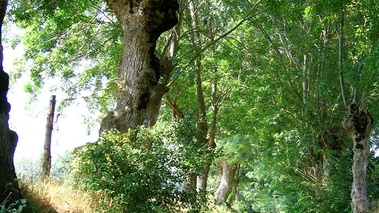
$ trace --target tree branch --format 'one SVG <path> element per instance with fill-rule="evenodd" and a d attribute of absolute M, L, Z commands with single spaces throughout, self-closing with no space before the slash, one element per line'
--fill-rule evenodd
<path fill-rule="evenodd" d="M 197 51 L 195 56 L 185 65 L 183 69 L 186 69 L 191 63 L 195 61 L 197 57 L 211 46 L 213 45 L 233 32 L 245 22 L 255 16 L 257 14 L 252 14 L 260 2 L 262 0 L 258 0 L 253 6 L 244 18 L 239 22 L 231 29 L 220 36 L 216 39 L 213 40 L 198 51 Z"/>
<path fill-rule="evenodd" d="M 339 55 L 338 64 L 340 80 L 341 94 L 345 108 L 347 107 L 346 90 L 345 91 L 344 79 L 343 60 L 343 34 L 344 20 L 345 12 L 344 8 L 342 8 L 341 14 L 340 27 L 340 32 L 336 29 L 339 45 Z M 341 6 L 343 7 L 343 5 Z"/>

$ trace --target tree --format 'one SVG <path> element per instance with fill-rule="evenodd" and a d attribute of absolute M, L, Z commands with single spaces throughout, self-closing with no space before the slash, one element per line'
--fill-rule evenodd
<path fill-rule="evenodd" d="M 323 199 L 333 200 L 335 209 L 346 209 L 349 205 L 339 203 L 335 197 L 336 193 L 330 189 L 342 183 L 335 181 L 337 173 L 348 180 L 351 176 L 349 170 L 338 170 L 343 165 L 344 153 L 349 153 L 346 148 L 349 144 L 344 134 L 338 118 L 344 113 L 339 94 L 338 74 L 334 71 L 338 68 L 338 55 L 335 48 L 338 40 L 334 31 L 334 26 L 339 20 L 335 18 L 338 11 L 338 2 L 329 2 L 314 4 L 302 4 L 298 1 L 293 1 L 282 4 L 278 1 L 264 3 L 265 12 L 256 20 L 250 22 L 254 27 L 244 29 L 246 34 L 256 35 L 256 38 L 248 37 L 240 42 L 249 48 L 249 60 L 254 61 L 254 65 L 250 65 L 257 75 L 248 84 L 251 98 L 245 97 L 240 93 L 234 101 L 235 103 L 246 104 L 250 110 L 243 108 L 240 112 L 241 116 L 247 111 L 251 120 L 240 118 L 235 113 L 233 117 L 237 121 L 231 129 L 238 127 L 240 133 L 243 126 L 251 127 L 250 132 L 245 130 L 245 136 L 249 136 L 246 143 L 229 140 L 235 144 L 225 145 L 232 147 L 230 156 L 243 157 L 241 162 L 245 162 L 250 168 L 248 173 L 250 181 L 265 182 L 269 179 L 269 183 L 255 188 L 263 189 L 260 194 L 273 197 L 281 196 L 283 205 L 287 204 L 287 211 L 299 211 L 315 209 Z M 343 193 L 337 194 L 342 199 L 348 199 L 348 188 L 344 181 Z M 296 200 L 303 200 L 307 196 L 317 198 L 307 204 Z M 271 171 L 265 178 L 253 169 Z M 245 191 L 241 194 L 255 202 L 260 199 L 251 199 L 252 194 Z M 244 153 L 245 147 L 251 147 L 250 152 L 254 153 L 254 157 Z M 279 181 L 281 176 L 286 178 L 286 184 Z M 236 111 L 241 107 L 235 104 L 233 109 Z M 242 182 L 245 186 L 253 183 Z M 275 172 L 276 179 L 271 178 Z M 263 165 L 263 169 L 255 165 Z M 226 131 L 224 126 L 220 131 Z M 269 190 L 276 190 L 274 194 Z M 243 67 L 249 71 L 249 67 Z M 237 131 L 233 130 L 235 136 Z"/>
<path fill-rule="evenodd" d="M 208 130 L 206 111 L 205 101 L 203 89 L 202 84 L 202 67 L 201 63 L 202 57 L 202 53 L 200 49 L 201 45 L 200 34 L 199 29 L 197 29 L 199 25 L 194 1 L 189 1 L 189 10 L 191 18 L 191 29 L 193 32 L 191 37 L 192 43 L 195 48 L 195 52 L 197 56 L 194 62 L 195 70 L 194 68 L 195 74 L 195 83 L 197 100 L 198 110 L 196 113 L 197 115 L 197 120 L 196 127 L 197 131 L 196 136 L 197 143 L 203 144 L 207 144 L 208 142 L 207 136 Z M 196 185 L 196 189 L 199 191 L 206 191 L 207 180 L 210 166 L 207 162 L 204 166 L 204 171 L 202 171 L 200 175 L 197 176 Z M 213 146 L 214 149 L 216 145 L 214 143 L 209 146 Z"/>
<path fill-rule="evenodd" d="M 7 95 L 9 84 L 9 79 L 8 74 L 4 72 L 3 65 L 3 47 L 0 42 L 0 205 L 9 205 L 21 198 L 20 192 L 13 162 L 13 158 L 18 138 L 17 133 L 9 129 L 8 121 L 9 119 L 9 112 L 11 108 L 7 100 Z M 0 41 L 2 41 L 2 25 L 6 11 L 8 0 L 2 0 L 0 3 Z"/>
<path fill-rule="evenodd" d="M 317 208 L 321 211 L 317 205 L 323 201 L 322 197 L 334 203 L 334 210 L 328 209 L 330 211 L 338 211 L 350 207 L 344 202 L 340 202 L 335 199 L 337 194 L 342 199 L 348 199 L 348 181 L 353 178 L 350 170 L 342 169 L 353 158 L 350 141 L 340 123 L 341 118 L 345 113 L 344 108 L 345 100 L 349 95 L 341 95 L 337 70 L 339 61 L 338 46 L 340 39 L 340 12 L 342 6 L 347 10 L 344 39 L 345 45 L 343 53 L 339 55 L 343 60 L 343 72 L 348 80 L 344 81 L 346 88 L 346 93 L 353 93 L 359 86 L 360 96 L 364 96 L 362 91 L 371 94 L 375 93 L 376 75 L 372 68 L 376 55 L 377 43 L 370 39 L 377 30 L 374 26 L 377 6 L 373 5 L 368 1 L 356 2 L 335 1 L 321 2 L 312 1 L 301 5 L 299 1 L 287 1 L 285 5 L 281 5 L 277 0 L 267 5 L 269 10 L 266 20 L 263 15 L 256 25 L 265 36 L 275 54 L 268 57 L 277 59 L 269 63 L 271 67 L 277 67 L 281 71 L 271 70 L 278 73 L 278 87 L 284 90 L 277 96 L 273 96 L 279 109 L 275 123 L 281 126 L 274 135 L 278 145 L 265 145 L 269 147 L 276 147 L 281 151 L 270 150 L 271 154 L 267 153 L 269 159 L 259 158 L 268 166 L 274 162 L 278 168 L 283 168 L 280 164 L 288 165 L 286 168 L 294 168 L 293 172 L 286 171 L 277 177 L 283 176 L 300 180 L 305 184 L 287 185 L 288 187 L 275 186 L 276 190 L 282 189 L 288 193 L 283 203 L 288 202 L 288 211 L 299 211 Z M 363 116 L 366 112 L 362 100 L 371 101 L 373 96 L 369 95 L 364 98 L 355 99 L 358 106 L 365 121 L 364 126 L 371 123 L 368 116 Z M 358 179 L 362 180 L 367 161 L 363 160 L 359 166 L 354 166 L 357 171 L 361 171 Z M 295 202 L 299 199 L 303 200 L 306 196 L 318 198 L 306 206 L 304 202 Z M 295 191 L 302 189 L 302 193 L 298 193 L 292 198 L 289 188 Z M 368 148 L 370 143 L 361 141 L 364 148 Z M 340 186 L 340 194 L 332 190 Z M 367 149 L 362 156 L 368 157 L 369 153 Z M 370 139 L 367 134 L 359 139 Z M 287 85 L 282 83 L 282 78 L 286 79 Z M 351 121 L 352 114 L 346 117 Z"/>
<path fill-rule="evenodd" d="M 53 126 L 54 117 L 56 101 L 56 96 L 52 95 L 49 102 L 49 111 L 47 117 L 46 128 L 45 133 L 44 150 L 42 166 L 42 174 L 44 178 L 48 178 L 50 176 L 51 162 L 51 145 Z"/>
<path fill-rule="evenodd" d="M 339 72 L 341 93 L 346 111 L 346 115 L 343 120 L 342 123 L 347 132 L 351 133 L 351 137 L 353 142 L 353 164 L 352 168 L 353 178 L 351 193 L 351 207 L 354 213 L 361 213 L 370 212 L 370 202 L 368 198 L 367 183 L 368 168 L 370 152 L 370 138 L 371 132 L 374 127 L 374 121 L 369 112 L 369 100 L 373 98 L 376 94 L 376 80 L 371 80 L 376 78 L 377 74 L 372 64 L 377 62 L 377 47 L 378 43 L 377 39 L 372 36 L 378 32 L 378 27 L 371 24 L 378 22 L 378 6 L 368 1 L 352 2 L 346 5 L 341 5 L 340 10 L 340 17 L 338 29 L 339 53 Z M 349 90 L 347 90 L 345 85 L 348 85 L 352 94 L 350 101 L 348 98 Z M 354 23 L 355 28 L 349 28 L 350 23 Z M 353 32 L 353 37 L 346 33 L 347 32 Z M 346 71 L 350 64 L 350 72 Z M 348 74 L 349 82 L 345 79 Z M 359 42 L 355 43 L 356 38 Z"/>
<path fill-rule="evenodd" d="M 133 129 L 141 125 L 149 127 L 156 123 L 161 103 L 162 97 L 168 90 L 167 85 L 161 82 L 161 78 L 165 75 L 170 75 L 171 70 L 164 70 L 163 66 L 155 55 L 156 42 L 161 34 L 175 26 L 178 21 L 176 15 L 179 6 L 177 0 L 160 1 L 152 0 L 137 1 L 131 0 L 127 2 L 119 0 L 108 0 L 107 4 L 114 12 L 121 26 L 123 33 L 123 53 L 121 59 L 118 76 L 116 91 L 117 107 L 102 120 L 101 131 L 115 129 L 125 133 L 129 128 Z"/>
<path fill-rule="evenodd" d="M 73 0 L 67 1 L 23 1 L 34 6 L 26 12 L 18 14 L 33 20 L 36 16 L 39 21 L 31 24 L 29 43 L 29 56 L 36 57 L 41 66 L 31 72 L 37 81 L 41 72 L 56 74 L 62 70 L 62 79 L 71 84 L 67 87 L 70 94 L 79 97 L 83 87 L 92 92 L 90 96 L 103 101 L 102 108 L 108 108 L 116 100 L 116 107 L 103 121 L 102 130 L 117 129 L 123 131 L 139 125 L 152 126 L 156 122 L 162 96 L 170 89 L 163 105 L 159 120 L 172 121 L 166 109 L 170 108 L 175 118 L 184 119 L 190 117 L 197 121 L 189 124 L 192 128 L 196 125 L 197 131 L 188 142 L 194 145 L 192 156 L 203 156 L 201 169 L 194 166 L 189 169 L 191 178 L 192 190 L 196 192 L 196 175 L 199 190 L 217 191 L 215 198 L 220 205 L 228 199 L 228 191 L 238 184 L 238 198 L 257 209 L 270 212 L 283 210 L 288 212 L 323 211 L 341 212 L 349 208 L 348 200 L 352 176 L 351 170 L 346 169 L 354 160 L 351 139 L 341 126 L 341 119 L 345 114 L 344 108 L 348 95 L 342 95 L 337 69 L 343 72 L 346 93 L 359 94 L 364 98 L 353 98 L 356 105 L 346 104 L 348 111 L 347 121 L 356 118 L 357 106 L 369 125 L 368 109 L 377 118 L 375 99 L 378 89 L 376 66 L 379 51 L 376 47 L 378 6 L 369 1 L 302 1 L 298 0 L 282 1 L 192 1 L 182 0 L 178 11 L 179 22 L 171 32 L 163 33 L 169 26 L 154 34 L 155 27 L 160 28 L 160 19 L 154 19 L 154 26 L 149 32 L 150 3 L 165 15 L 167 8 L 154 1 L 127 1 L 125 6 L 118 1 L 108 1 L 109 9 L 102 0 L 87 2 Z M 73 62 L 87 61 L 92 67 L 82 72 L 66 66 Z M 213 149 L 215 143 L 223 155 L 218 159 L 209 158 L 203 148 Z M 359 145 L 364 144 L 366 156 L 370 143 L 368 134 L 363 136 L 367 141 L 355 142 Z M 341 7 L 345 8 L 345 23 L 342 37 L 341 16 Z M 218 185 L 216 171 L 219 167 L 222 184 Z M 121 62 L 118 70 L 117 58 L 122 52 Z M 81 78 L 77 88 L 71 87 L 77 82 L 74 78 Z M 338 53 L 338 44 L 343 44 L 342 53 Z M 367 191 L 367 200 L 376 192 Z M 214 169 L 213 162 L 223 165 Z M 161 33 L 165 39 L 155 40 Z M 176 70 L 172 73 L 174 57 Z M 364 163 L 356 168 L 365 169 Z M 27 15 L 32 11 L 38 11 L 31 15 Z M 72 8 L 79 8 L 74 13 Z"/>
<path fill-rule="evenodd" d="M 33 97 L 37 96 L 43 87 L 58 92 L 62 92 L 61 101 L 57 108 L 60 113 L 70 104 L 77 101 L 85 101 L 90 112 L 86 114 L 86 120 L 92 123 L 99 122 L 115 103 L 115 90 L 120 57 L 122 50 L 121 40 L 122 32 L 116 17 L 103 0 L 83 1 L 75 0 L 67 2 L 61 1 L 46 1 L 38 0 L 34 1 L 14 0 L 10 6 L 9 19 L 14 22 L 25 32 L 21 37 L 9 38 L 13 45 L 21 44 L 25 47 L 25 51 L 11 77 L 16 78 L 26 74 L 29 79 L 25 86 L 25 91 L 33 95 Z M 53 85 L 49 84 L 52 78 L 59 81 Z"/>
<path fill-rule="evenodd" d="M 31 35 L 24 38 L 28 47 L 26 56 L 34 61 L 31 73 L 35 88 L 38 89 L 43 83 L 42 76 L 46 75 L 64 78 L 65 90 L 69 95 L 68 99 L 73 99 L 80 90 L 94 90 L 93 96 L 100 96 L 102 105 L 108 107 L 115 100 L 116 108 L 103 119 L 100 132 L 114 128 L 124 132 L 139 125 L 152 126 L 156 123 L 162 97 L 168 90 L 165 80 L 169 77 L 173 67 L 171 58 L 167 57 L 160 61 L 155 55 L 156 45 L 159 36 L 176 25 L 178 21 L 176 14 L 179 6 L 177 0 L 163 1 L 137 1 L 133 0 L 125 1 L 110 0 L 106 2 L 111 11 L 104 5 L 104 1 L 92 1 L 88 2 L 76 1 L 70 1 L 70 3 L 38 1 L 33 2 L 18 0 L 12 11 L 17 22 L 23 27 L 31 30 Z M 83 72 L 75 71 L 86 60 L 93 62 L 93 66 Z M 108 88 L 105 93 L 96 94 Z M 118 65 L 118 72 L 113 70 Z M 36 91 L 31 86 L 31 92 Z M 121 53 L 120 63 L 118 58 Z M 34 55 L 37 51 L 40 55 Z M 109 81 L 104 84 L 105 80 Z"/>

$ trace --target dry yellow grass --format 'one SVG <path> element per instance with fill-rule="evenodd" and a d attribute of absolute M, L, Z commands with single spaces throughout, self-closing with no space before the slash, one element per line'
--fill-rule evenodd
<path fill-rule="evenodd" d="M 112 199 L 107 198 L 101 193 L 92 193 L 85 192 L 75 189 L 66 183 L 58 183 L 50 181 L 42 181 L 26 182 L 21 180 L 19 182 L 22 193 L 28 201 L 28 203 L 32 205 L 34 212 L 43 213 L 86 213 L 107 212 L 103 210 L 112 207 Z M 210 202 L 209 209 L 203 212 L 210 213 L 238 213 L 243 211 L 236 209 L 229 209 L 224 206 L 218 206 L 211 203 Z M 178 207 L 177 212 L 188 212 L 188 210 Z"/>
<path fill-rule="evenodd" d="M 23 194 L 34 207 L 41 213 L 94 213 L 99 205 L 97 201 L 101 196 L 97 195 L 93 195 L 74 189 L 70 186 L 64 183 L 63 184 L 55 183 L 48 181 L 39 181 L 32 183 L 28 183 L 20 181 L 20 187 Z"/>

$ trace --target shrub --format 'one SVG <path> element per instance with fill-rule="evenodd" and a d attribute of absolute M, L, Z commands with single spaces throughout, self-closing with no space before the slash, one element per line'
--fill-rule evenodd
<path fill-rule="evenodd" d="M 173 210 L 180 205 L 194 205 L 197 200 L 195 195 L 186 193 L 181 186 L 188 172 L 200 168 L 201 162 L 195 153 L 189 154 L 188 144 L 195 144 L 190 131 L 184 132 L 185 128 L 175 128 L 171 126 L 166 126 L 166 128 L 159 128 L 158 126 L 152 129 L 141 128 L 135 131 L 130 131 L 124 134 L 114 131 L 103 134 L 99 142 L 86 145 L 74 153 L 72 164 L 72 173 L 71 177 L 76 186 L 85 190 L 100 191 L 106 194 L 110 200 L 103 202 L 113 204 L 107 207 L 107 211 L 130 212 L 168 212 Z M 182 138 L 187 138 L 187 145 L 182 143 L 178 143 L 178 137 Z"/>

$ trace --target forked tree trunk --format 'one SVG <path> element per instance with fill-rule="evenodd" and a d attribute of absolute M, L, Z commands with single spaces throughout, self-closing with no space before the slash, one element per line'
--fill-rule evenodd
<path fill-rule="evenodd" d="M 232 191 L 233 188 L 237 181 L 236 180 L 236 175 L 238 168 L 238 166 L 234 164 L 229 164 L 226 160 L 222 160 L 220 164 L 219 178 L 220 182 L 219 186 L 216 192 L 215 193 L 214 199 L 216 204 L 218 205 L 222 205 L 223 204 L 227 201 L 228 197 Z"/>
<path fill-rule="evenodd" d="M 42 176 L 47 179 L 50 175 L 51 163 L 51 147 L 52 135 L 54 116 L 56 100 L 56 96 L 52 94 L 50 101 L 49 108 L 49 112 L 47 116 L 47 118 L 46 129 L 45 134 L 44 151 L 42 167 Z"/>
<path fill-rule="evenodd" d="M 177 23 L 176 11 L 179 8 L 177 0 L 107 0 L 107 4 L 115 14 L 121 26 L 123 34 L 123 52 L 119 68 L 117 87 L 117 103 L 116 108 L 105 117 L 102 122 L 100 132 L 105 130 L 116 129 L 123 132 L 141 125 L 149 127 L 156 123 L 161 103 L 162 97 L 168 90 L 166 84 L 160 81 L 162 77 L 170 74 L 172 67 L 165 67 L 166 64 L 160 62 L 154 53 L 158 37 L 164 32 L 174 27 Z"/>
<path fill-rule="evenodd" d="M 354 149 L 354 160 L 352 169 L 353 173 L 353 181 L 351 195 L 351 206 L 354 213 L 365 213 L 370 211 L 369 206 L 369 202 L 367 196 L 366 178 L 368 161 L 369 153 L 369 147 L 368 140 L 371 130 L 371 126 L 373 121 L 367 110 L 367 106 L 362 106 L 362 108 L 354 102 L 349 105 L 348 113 L 343 122 L 344 128 L 351 132 L 354 144 L 353 151 Z"/>
<path fill-rule="evenodd" d="M 17 133 L 9 129 L 8 121 L 9 117 L 10 105 L 7 100 L 7 94 L 9 86 L 9 79 L 8 75 L 4 72 L 3 65 L 3 49 L 1 36 L 2 32 L 2 25 L 6 10 L 7 4 L 7 0 L 1 0 L 0 3 L 0 206 L 6 206 L 21 198 L 20 192 L 13 162 L 13 158 L 18 138 Z"/>

